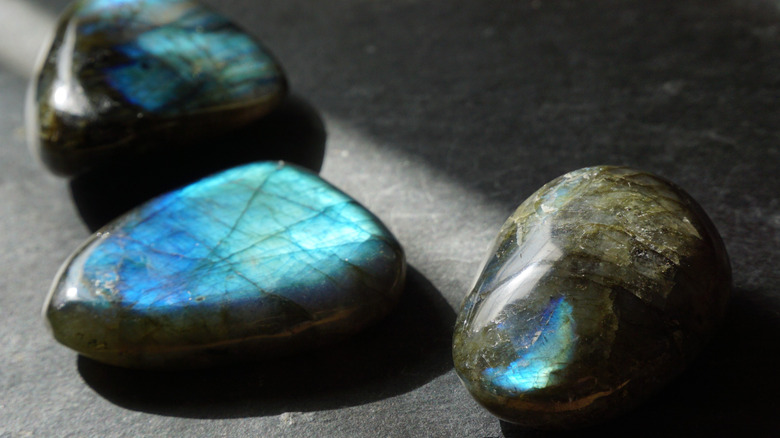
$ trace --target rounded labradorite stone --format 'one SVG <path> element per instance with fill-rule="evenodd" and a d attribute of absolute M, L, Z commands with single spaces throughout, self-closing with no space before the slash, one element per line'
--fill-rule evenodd
<path fill-rule="evenodd" d="M 483 271 L 471 293 L 465 299 L 454 330 L 453 355 L 457 373 L 473 397 L 497 417 L 532 428 L 549 429 L 577 428 L 601 422 L 632 408 L 678 375 L 699 351 L 723 317 L 731 289 L 730 264 L 720 236 L 700 206 L 680 188 L 652 174 L 622 167 L 599 166 L 577 170 L 551 181 L 526 200 L 504 224 Z"/>
<path fill-rule="evenodd" d="M 54 282 L 44 312 L 56 340 L 84 355 L 104 363 L 137 368 L 198 367 L 241 359 L 263 359 L 324 345 L 346 338 L 384 317 L 394 307 L 403 289 L 406 267 L 403 250 L 388 229 L 367 209 L 311 172 L 285 163 L 260 162 L 229 169 L 159 197 L 127 213 L 90 237 L 65 263 Z"/>
<path fill-rule="evenodd" d="M 31 84 L 26 118 L 30 146 L 53 173 L 72 176 L 99 165 L 160 147 L 184 146 L 205 136 L 213 137 L 257 119 L 272 110 L 286 94 L 287 84 L 281 67 L 264 46 L 225 17 L 192 0 L 77 0 L 59 18 L 53 39 Z"/>

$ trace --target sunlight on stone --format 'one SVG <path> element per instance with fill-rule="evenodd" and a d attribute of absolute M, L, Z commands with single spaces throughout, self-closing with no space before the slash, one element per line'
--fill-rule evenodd
<path fill-rule="evenodd" d="M 355 197 L 383 220 L 399 239 L 406 250 L 409 263 L 428 278 L 441 278 L 433 282 L 453 308 L 457 308 L 470 287 L 474 284 L 495 237 L 509 210 L 507 206 L 491 198 L 490 194 L 469 187 L 455 176 L 427 162 L 416 154 L 407 152 L 390 144 L 386 144 L 347 120 L 324 113 L 328 134 L 327 153 L 321 174 L 326 179 Z M 468 208 L 463 208 L 458 201 L 467 200 Z M 462 225 L 454 229 L 451 224 L 456 221 Z M 464 239 L 475 243 L 463 246 Z"/>

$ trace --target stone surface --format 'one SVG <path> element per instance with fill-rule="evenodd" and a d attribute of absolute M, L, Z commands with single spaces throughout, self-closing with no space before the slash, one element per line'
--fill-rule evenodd
<path fill-rule="evenodd" d="M 241 358 L 270 356 L 322 345 L 344 338 L 383 317 L 394 306 L 403 288 L 405 273 L 404 253 L 390 232 L 370 212 L 314 174 L 289 164 L 261 162 L 230 169 L 159 197 L 126 214 L 93 235 L 64 265 L 54 283 L 44 311 L 56 339 L 70 348 L 99 361 L 127 367 L 160 367 L 199 366 Z"/>
<path fill-rule="evenodd" d="M 636 405 L 681 372 L 699 351 L 723 317 L 731 288 L 730 264 L 720 237 L 701 207 L 680 188 L 654 175 L 626 168 L 602 166 L 580 169 L 553 180 L 527 199 L 505 223 L 477 284 L 463 303 L 454 334 L 454 359 L 457 373 L 474 398 L 501 419 L 535 428 L 552 429 L 581 427 L 604 421 Z"/>
<path fill-rule="evenodd" d="M 31 85 L 27 114 L 29 144 L 53 172 L 65 175 L 76 174 L 96 165 L 163 145 L 184 145 L 205 135 L 213 135 L 238 127 L 269 112 L 286 93 L 286 82 L 281 68 L 266 48 L 223 16 L 189 0 L 83 0 L 73 4 L 60 18 L 54 38 Z"/>
<path fill-rule="evenodd" d="M 445 298 L 455 309 L 469 290 L 502 223 L 524 199 L 548 181 L 571 170 L 599 163 L 622 163 L 663 176 L 681 185 L 702 205 L 724 238 L 733 267 L 735 291 L 723 329 L 680 379 L 634 411 L 595 430 L 579 431 L 577 437 L 776 436 L 777 426 L 776 394 L 780 393 L 780 272 L 777 267 L 780 238 L 780 141 L 780 108 L 777 104 L 780 72 L 780 10 L 774 0 L 703 2 L 699 0 L 559 2 L 501 1 L 302 1 L 204 0 L 260 37 L 279 55 L 297 93 L 319 110 L 329 129 L 323 177 L 370 207 L 398 237 L 412 266 L 432 284 L 431 296 Z M 194 376 L 177 373 L 179 384 L 135 389 L 120 371 L 90 377 L 72 353 L 48 336 L 38 315 L 53 273 L 86 233 L 64 185 L 31 164 L 18 134 L 25 79 L 0 66 L 0 130 L 5 141 L 0 151 L 0 291 L 0 394 L 0 429 L 11 436 L 97 436 L 109 438 L 173 436 L 210 437 L 223 435 L 277 437 L 526 437 L 546 434 L 515 433 L 472 400 L 453 372 L 435 373 L 389 344 L 385 360 L 370 342 L 353 357 L 374 356 L 363 372 L 377 378 L 327 376 L 331 390 L 307 387 L 324 379 L 317 363 L 306 380 L 291 371 L 279 379 L 296 385 L 296 391 L 265 391 L 260 374 L 232 376 L 230 385 L 209 369 Z M 441 364 L 453 360 L 428 346 L 432 334 L 445 330 L 437 319 L 425 322 L 417 311 L 430 302 L 412 286 L 406 289 L 397 313 L 416 315 L 403 347 Z M 55 14 L 66 0 L 18 1 Z M 96 379 L 117 393 L 112 399 L 90 381 Z M 5 41 L 18 47 L 19 37 L 5 26 Z M 195 391 L 200 382 L 210 382 L 212 392 Z M 1 0 L 2 8 L 18 2 Z"/>

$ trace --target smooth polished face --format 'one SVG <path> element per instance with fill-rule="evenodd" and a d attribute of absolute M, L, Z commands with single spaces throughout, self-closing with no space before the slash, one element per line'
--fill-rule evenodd
<path fill-rule="evenodd" d="M 457 372 L 472 395 L 494 414 L 506 420 L 537 428 L 575 428 L 600 422 L 629 409 L 677 375 L 698 352 L 724 314 L 731 287 L 730 266 L 721 238 L 701 208 L 683 190 L 653 175 L 626 168 L 601 166 L 577 170 L 548 183 L 524 202 L 505 223 L 477 284 L 464 302 L 455 330 L 453 355 Z"/>
<path fill-rule="evenodd" d="M 74 3 L 60 18 L 54 39 L 32 84 L 27 118 L 31 145 L 54 173 L 75 174 L 107 161 L 155 147 L 186 144 L 205 135 L 213 135 L 238 127 L 267 113 L 279 102 L 286 92 L 286 81 L 279 65 L 262 45 L 223 16 L 189 0 L 84 0 Z"/>
<path fill-rule="evenodd" d="M 230 169 L 155 199 L 121 217 L 91 237 L 65 264 L 54 284 L 45 312 L 56 339 L 88 357 L 111 364 L 132 367 L 200 366 L 238 358 L 262 358 L 325 344 L 347 337 L 387 314 L 398 300 L 405 278 L 405 260 L 401 246 L 374 215 L 314 174 L 291 165 L 265 161 Z"/>

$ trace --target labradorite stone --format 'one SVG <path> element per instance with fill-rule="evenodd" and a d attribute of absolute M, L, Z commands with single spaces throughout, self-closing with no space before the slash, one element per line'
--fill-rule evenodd
<path fill-rule="evenodd" d="M 160 146 L 184 145 L 205 135 L 210 136 L 241 126 L 269 112 L 286 94 L 286 81 L 279 65 L 261 44 L 224 17 L 191 0 L 80 0 L 70 6 L 59 20 L 53 41 L 31 85 L 27 116 L 30 145 L 54 173 L 66 175 L 76 174 L 99 164 Z"/>
<path fill-rule="evenodd" d="M 196 367 L 239 358 L 263 358 L 327 344 L 353 334 L 387 314 L 395 304 L 403 288 L 406 267 L 403 251 L 393 236 L 372 213 L 313 173 L 284 163 L 264 162 L 233 168 L 154 199 L 123 216 L 90 237 L 67 261 L 55 280 L 44 311 L 56 340 L 82 354 L 105 363 L 129 367 Z"/>
<path fill-rule="evenodd" d="M 473 291 L 465 299 L 455 329 L 453 354 L 457 373 L 475 399 L 499 418 L 534 428 L 553 429 L 581 427 L 601 422 L 633 407 L 679 374 L 698 352 L 723 317 L 731 288 L 730 264 L 721 238 L 701 207 L 680 188 L 656 176 L 628 168 L 603 166 L 580 169 L 553 180 L 528 198 L 505 223 Z"/>

